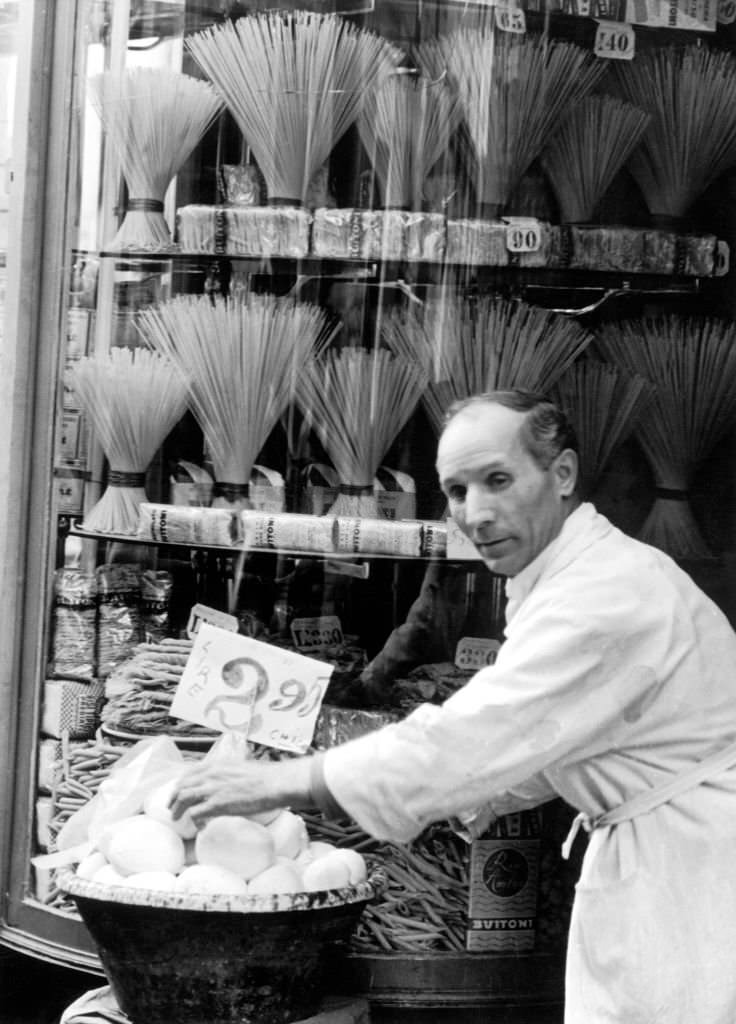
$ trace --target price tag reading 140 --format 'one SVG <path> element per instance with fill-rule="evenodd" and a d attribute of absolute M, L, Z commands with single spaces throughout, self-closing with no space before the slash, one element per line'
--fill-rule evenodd
<path fill-rule="evenodd" d="M 625 23 L 606 21 L 600 21 L 597 26 L 594 47 L 594 54 L 601 58 L 621 60 L 632 60 L 635 55 L 635 34 L 632 26 Z"/>

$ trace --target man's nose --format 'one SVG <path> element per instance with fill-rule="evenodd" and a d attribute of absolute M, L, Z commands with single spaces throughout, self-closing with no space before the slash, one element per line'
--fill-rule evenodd
<path fill-rule="evenodd" d="M 492 498 L 487 489 L 472 485 L 467 488 L 465 499 L 465 516 L 467 527 L 478 527 L 486 523 L 492 523 L 495 519 L 495 510 Z"/>

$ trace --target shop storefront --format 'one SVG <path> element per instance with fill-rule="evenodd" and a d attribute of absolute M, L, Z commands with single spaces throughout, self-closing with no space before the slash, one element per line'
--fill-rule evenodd
<path fill-rule="evenodd" d="M 404 715 L 422 701 L 439 703 L 493 659 L 503 638 L 505 590 L 449 520 L 433 465 L 443 412 L 453 400 L 496 388 L 522 387 L 551 394 L 567 408 L 580 435 L 584 492 L 618 527 L 672 554 L 735 623 L 733 450 L 736 422 L 735 315 L 729 255 L 736 226 L 736 60 L 731 2 L 459 2 L 455 0 L 195 0 L 67 0 L 0 5 L 0 63 L 15 110 L 12 154 L 0 151 L 0 206 L 7 194 L 2 400 L 8 440 L 0 465 L 5 640 L 0 657 L 2 914 L 0 944 L 63 965 L 101 972 L 96 946 L 49 855 L 68 848 L 79 816 L 124 755 L 142 740 L 167 737 L 185 762 L 204 758 L 223 729 L 249 733 L 258 756 L 282 757 L 310 746 L 319 750 Z M 357 850 L 387 883 L 357 924 L 335 991 L 365 997 L 387 1022 L 411 1010 L 434 1020 L 560 1021 L 562 1012 L 565 941 L 582 840 L 566 862 L 558 854 L 574 811 L 555 801 L 504 818 L 471 846 L 442 821 L 407 847 L 374 841 L 354 825 L 303 813 L 311 840 Z M 329 681 L 280 691 L 281 708 L 295 712 L 281 728 L 181 704 L 181 686 L 201 623 L 330 665 Z M 362 682 L 384 700 L 356 701 Z"/>

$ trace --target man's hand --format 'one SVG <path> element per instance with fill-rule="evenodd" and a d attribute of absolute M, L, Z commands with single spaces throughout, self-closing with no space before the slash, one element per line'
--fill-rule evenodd
<path fill-rule="evenodd" d="M 188 809 L 198 827 L 210 818 L 225 815 L 248 815 L 289 806 L 308 806 L 310 802 L 310 771 L 309 758 L 301 757 L 278 762 L 246 761 L 234 764 L 201 764 L 182 776 L 169 803 L 173 816 L 176 820 Z"/>

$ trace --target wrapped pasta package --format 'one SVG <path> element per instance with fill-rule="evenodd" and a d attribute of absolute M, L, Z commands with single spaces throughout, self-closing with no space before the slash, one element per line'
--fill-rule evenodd
<path fill-rule="evenodd" d="M 421 554 L 422 538 L 422 525 L 418 522 L 392 521 L 385 519 L 338 517 L 337 549 L 341 552 L 412 556 L 417 557 Z"/>
<path fill-rule="evenodd" d="M 238 538 L 236 517 L 231 509 L 221 508 L 203 508 L 150 503 L 140 504 L 137 532 L 138 538 L 176 544 L 195 544 L 223 546 L 232 546 Z"/>
<path fill-rule="evenodd" d="M 241 514 L 241 523 L 244 548 L 278 549 L 327 552 L 335 551 L 337 543 L 337 521 L 332 517 L 303 514 L 277 513 L 270 514 L 253 510 L 243 510 Z"/>
<path fill-rule="evenodd" d="M 249 500 L 254 509 L 265 512 L 283 512 L 285 507 L 285 485 L 283 476 L 275 470 L 259 465 L 253 465 L 249 483 Z"/>
<path fill-rule="evenodd" d="M 297 207 L 265 206 L 210 206 L 194 204 L 179 208 L 177 212 L 178 240 L 182 250 L 188 252 L 221 253 L 244 256 L 302 258 L 308 255 L 311 218 L 309 211 Z"/>
<path fill-rule="evenodd" d="M 380 466 L 374 479 L 374 492 L 376 497 L 379 516 L 391 520 L 409 520 L 416 518 L 416 489 L 414 480 L 407 473 L 384 466 Z"/>
<path fill-rule="evenodd" d="M 315 210 L 312 231 L 312 255 L 322 258 L 342 258 L 400 260 L 404 258 L 406 250 L 405 241 L 408 213 L 400 210 L 365 210 L 350 208 L 321 208 Z"/>
<path fill-rule="evenodd" d="M 41 723 L 41 731 L 45 736 L 61 740 L 65 733 L 72 739 L 79 740 L 87 739 L 92 737 L 99 723 L 104 691 L 102 685 L 98 681 L 87 683 L 72 680 L 50 679 L 45 682 Z"/>
<path fill-rule="evenodd" d="M 99 566 L 96 571 L 98 598 L 98 626 L 97 641 L 98 675 L 103 678 L 130 657 L 143 636 L 141 601 L 141 568 L 136 564 L 111 564 Z"/>
<path fill-rule="evenodd" d="M 562 242 L 560 254 L 563 265 L 573 269 L 586 269 L 688 276 L 712 276 L 717 273 L 719 244 L 715 235 L 679 234 L 675 232 L 651 228 L 642 229 L 617 226 L 564 225 L 560 230 Z"/>
<path fill-rule="evenodd" d="M 407 260 L 412 261 L 440 262 L 444 260 L 447 246 L 447 229 L 445 215 L 438 213 L 417 211 L 406 214 L 405 223 L 405 244 Z"/>
<path fill-rule="evenodd" d="M 311 463 L 304 471 L 302 480 L 303 488 L 303 494 L 302 507 L 303 511 L 315 515 L 324 515 L 337 499 L 339 492 L 339 480 L 333 467 L 320 463 Z"/>
<path fill-rule="evenodd" d="M 94 573 L 87 573 L 73 567 L 66 567 L 55 571 L 53 587 L 54 592 L 53 633 L 49 672 L 53 675 L 89 680 L 94 677 L 96 669 L 97 583 Z"/>

